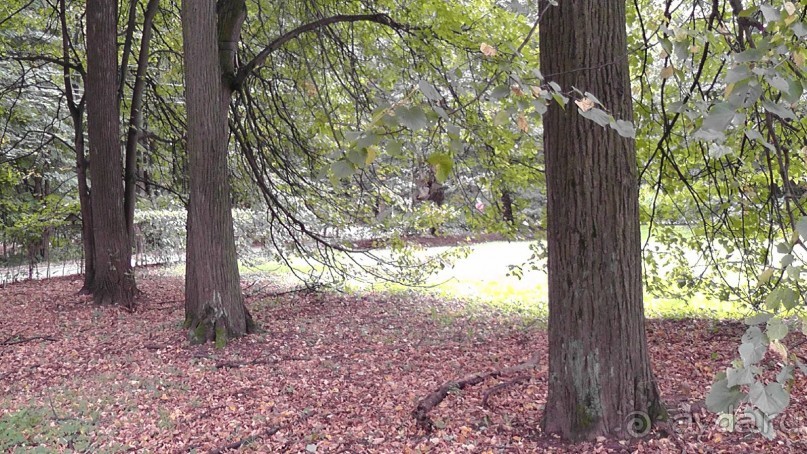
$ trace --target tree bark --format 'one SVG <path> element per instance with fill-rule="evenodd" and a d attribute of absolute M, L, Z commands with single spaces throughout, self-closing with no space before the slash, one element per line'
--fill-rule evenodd
<path fill-rule="evenodd" d="M 66 9 L 65 0 L 60 0 L 58 5 L 62 39 L 63 79 L 68 108 L 74 128 L 74 147 L 80 211 L 82 226 L 82 243 L 84 259 L 84 280 L 80 293 L 85 294 L 90 293 L 94 280 L 95 274 L 93 226 L 90 193 L 87 177 L 88 167 L 84 136 L 84 97 L 78 100 L 72 86 L 71 71 L 69 63 L 71 44 L 67 27 Z"/>
<path fill-rule="evenodd" d="M 134 245 L 134 214 L 137 197 L 136 191 L 137 161 L 137 148 L 143 123 L 142 109 L 145 86 L 145 77 L 148 66 L 149 48 L 152 32 L 153 21 L 159 5 L 159 0 L 149 0 L 146 9 L 143 26 L 140 49 L 138 54 L 137 67 L 133 92 L 125 152 L 124 199 L 124 209 L 126 216 L 126 225 L 129 238 Z"/>
<path fill-rule="evenodd" d="M 241 26 L 246 13 L 244 0 L 220 0 L 218 8 L 215 0 L 183 0 L 182 13 L 188 129 L 187 148 L 189 167 L 190 196 L 189 200 L 185 310 L 190 342 L 199 343 L 214 340 L 217 345 L 224 345 L 228 339 L 244 335 L 256 329 L 246 306 L 241 292 L 232 220 L 227 164 L 228 144 L 228 111 L 232 93 L 231 82 L 235 69 L 234 59 Z"/>
<path fill-rule="evenodd" d="M 124 216 L 121 153 L 119 134 L 119 114 L 117 98 L 117 2 L 113 0 L 87 0 L 86 6 L 87 16 L 87 120 L 90 151 L 91 202 L 93 214 L 93 231 L 95 251 L 95 277 L 91 289 L 97 304 L 120 304 L 131 309 L 136 289 L 131 262 L 131 250 Z"/>
<path fill-rule="evenodd" d="M 570 103 L 565 109 L 553 104 L 544 118 L 544 144 L 548 193 L 549 345 L 549 390 L 543 424 L 544 430 L 572 440 L 592 439 L 598 436 L 624 437 L 640 435 L 663 411 L 648 357 L 643 313 L 637 168 L 634 142 L 579 115 L 574 104 Z M 540 49 L 541 69 L 549 81 L 557 82 L 565 91 L 574 87 L 596 95 L 617 119 L 633 120 L 627 58 L 625 0 L 565 0 L 547 10 L 540 27 Z"/>

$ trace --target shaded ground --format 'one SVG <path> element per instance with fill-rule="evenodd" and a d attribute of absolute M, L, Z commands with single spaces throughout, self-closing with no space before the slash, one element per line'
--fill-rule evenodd
<path fill-rule="evenodd" d="M 255 435 L 254 441 L 239 449 L 245 452 L 724 452 L 806 452 L 804 381 L 795 383 L 793 400 L 776 441 L 767 441 L 753 434 L 720 432 L 700 404 L 715 371 L 734 358 L 742 326 L 708 321 L 650 321 L 649 342 L 663 395 L 680 424 L 673 438 L 661 438 L 657 432 L 626 442 L 605 441 L 568 447 L 537 429 L 546 395 L 546 335 L 513 318 L 488 314 L 470 317 L 461 304 L 400 295 L 339 296 L 315 294 L 288 294 L 273 298 L 250 297 L 250 308 L 267 332 L 235 341 L 224 349 L 188 345 L 182 330 L 182 280 L 152 274 L 139 280 L 143 294 L 136 314 L 112 307 L 96 307 L 85 297 L 75 295 L 82 282 L 76 277 L 14 284 L 0 290 L 0 451 L 40 445 L 48 452 L 209 452 Z M 417 428 L 411 414 L 418 400 L 450 379 L 509 366 L 526 360 L 535 352 L 543 352 L 537 369 L 486 381 L 452 394 L 431 413 L 436 429 L 429 435 Z M 246 294 L 271 292 L 261 284 L 245 287 Z"/>

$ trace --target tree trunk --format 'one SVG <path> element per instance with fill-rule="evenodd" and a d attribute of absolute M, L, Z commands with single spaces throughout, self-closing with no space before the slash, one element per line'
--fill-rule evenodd
<path fill-rule="evenodd" d="M 637 168 L 634 142 L 579 115 L 573 103 L 564 109 L 553 104 L 544 118 L 544 144 L 548 193 L 549 345 L 549 389 L 543 423 L 544 430 L 572 440 L 592 439 L 598 436 L 621 437 L 641 435 L 663 411 L 648 357 L 643 313 Z M 540 27 L 541 72 L 566 90 L 573 87 L 593 93 L 618 119 L 633 120 L 627 59 L 625 0 L 566 0 L 547 10 Z"/>
<path fill-rule="evenodd" d="M 188 234 L 186 264 L 186 324 L 191 342 L 198 343 L 214 340 L 218 346 L 224 345 L 228 339 L 246 334 L 254 330 L 255 326 L 245 306 L 241 291 L 232 220 L 227 164 L 228 144 L 228 111 L 232 93 L 229 81 L 234 73 L 234 56 L 245 11 L 244 0 L 220 0 L 218 10 L 216 1 L 184 0 L 182 4 L 182 15 L 188 124 L 187 151 L 188 155 L 190 195 L 188 213 Z"/>
<path fill-rule="evenodd" d="M 501 196 L 500 200 L 502 204 L 502 217 L 504 221 L 513 226 L 515 225 L 514 213 L 512 196 L 510 191 L 506 188 L 501 190 Z"/>
<path fill-rule="evenodd" d="M 84 263 L 84 279 L 80 294 L 90 294 L 95 275 L 93 226 L 90 193 L 87 177 L 88 165 L 84 137 L 84 97 L 76 101 L 71 78 L 71 72 L 68 64 L 71 52 L 71 44 L 67 28 L 67 24 L 65 0 L 59 0 L 59 16 L 61 27 L 63 70 L 63 79 L 67 103 L 74 129 L 74 146 L 80 210 L 82 225 L 82 240 Z"/>
<path fill-rule="evenodd" d="M 159 4 L 159 0 L 149 0 L 146 8 L 134 86 L 132 96 L 131 110 L 130 114 L 125 153 L 125 176 L 124 207 L 128 236 L 134 244 L 134 214 L 137 197 L 136 190 L 137 160 L 137 147 L 143 123 L 142 109 L 145 86 L 145 77 L 148 66 L 149 50 L 153 20 Z"/>
<path fill-rule="evenodd" d="M 76 168 L 78 183 L 79 200 L 82 225 L 82 242 L 84 257 L 84 281 L 80 293 L 85 294 L 90 293 L 95 279 L 95 254 L 93 230 L 93 220 L 89 185 L 87 181 L 88 166 L 85 151 L 83 113 L 83 108 L 75 112 L 70 111 L 74 126 L 74 143 L 76 159 Z"/>
<path fill-rule="evenodd" d="M 87 14 L 87 106 L 90 153 L 91 198 L 96 272 L 91 290 L 97 304 L 120 304 L 131 309 L 136 289 L 131 262 L 131 250 L 127 232 L 123 207 L 123 195 L 121 153 L 119 137 L 119 115 L 117 97 L 117 46 L 116 42 L 117 14 L 117 2 L 113 0 L 87 0 L 86 8 Z"/>

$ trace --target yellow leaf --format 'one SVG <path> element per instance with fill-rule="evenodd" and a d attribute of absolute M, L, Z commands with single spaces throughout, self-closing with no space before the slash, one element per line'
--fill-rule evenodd
<path fill-rule="evenodd" d="M 734 87 L 735 89 L 735 84 L 733 83 L 731 83 L 727 85 L 725 91 L 725 97 L 726 97 L 730 96 L 733 91 Z"/>
<path fill-rule="evenodd" d="M 668 66 L 664 68 L 663 68 L 660 74 L 660 75 L 662 79 L 666 79 L 672 77 L 674 73 L 674 69 L 672 66 Z"/>
<path fill-rule="evenodd" d="M 365 164 L 368 165 L 372 163 L 376 158 L 378 153 L 378 148 L 375 146 L 371 146 L 367 148 L 367 156 L 365 160 Z"/>
<path fill-rule="evenodd" d="M 524 115 L 520 113 L 517 119 L 517 123 L 518 127 L 522 132 L 526 133 L 529 129 L 529 125 Z"/>
<path fill-rule="evenodd" d="M 785 10 L 788 14 L 790 16 L 794 15 L 796 11 L 796 7 L 793 2 L 785 2 L 784 5 Z"/>
<path fill-rule="evenodd" d="M 542 93 L 542 89 L 538 86 L 531 86 L 530 89 L 534 98 L 540 98 Z"/>
<path fill-rule="evenodd" d="M 781 359 L 786 360 L 788 355 L 787 348 L 784 344 L 777 340 L 770 341 L 770 350 L 778 355 Z"/>
<path fill-rule="evenodd" d="M 480 50 L 483 54 L 484 55 L 488 57 L 493 57 L 497 55 L 497 51 L 496 48 L 486 43 L 482 43 L 480 46 Z"/>
<path fill-rule="evenodd" d="M 799 51 L 794 51 L 792 55 L 792 59 L 794 63 L 800 67 L 803 67 L 805 64 L 805 57 L 803 53 Z"/>
<path fill-rule="evenodd" d="M 591 99 L 587 98 L 586 98 L 579 100 L 575 100 L 575 104 L 579 107 L 581 111 L 586 112 L 590 110 L 594 107 L 594 103 Z"/>
<path fill-rule="evenodd" d="M 512 84 L 510 88 L 513 93 L 514 94 L 518 96 L 523 96 L 524 94 L 523 90 L 521 88 L 518 84 Z"/>
<path fill-rule="evenodd" d="M 758 278 L 758 282 L 757 287 L 761 286 L 769 282 L 773 275 L 775 271 L 774 268 L 767 268 L 760 274 Z"/>

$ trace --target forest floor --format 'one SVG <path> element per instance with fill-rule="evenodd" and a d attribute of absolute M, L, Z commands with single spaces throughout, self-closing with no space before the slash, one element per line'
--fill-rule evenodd
<path fill-rule="evenodd" d="M 476 452 L 807 452 L 807 399 L 804 378 L 797 379 L 788 413 L 776 419 L 778 437 L 772 442 L 746 430 L 723 432 L 702 404 L 714 374 L 734 359 L 744 327 L 738 323 L 709 320 L 651 320 L 648 324 L 648 342 L 663 398 L 677 423 L 666 433 L 654 430 L 644 436 L 622 441 L 603 440 L 571 446 L 539 430 L 547 389 L 547 334 L 528 320 L 475 307 L 470 313 L 462 302 L 404 293 L 354 295 L 315 293 L 287 293 L 261 285 L 245 285 L 249 308 L 266 332 L 233 341 L 223 349 L 188 344 L 183 329 L 183 280 L 151 270 L 139 277 L 140 296 L 135 314 L 116 307 L 99 307 L 77 292 L 82 284 L 78 276 L 11 284 L 0 289 L 0 452 L 27 452 L 38 445 L 38 452 L 237 452 Z M 446 383 L 473 374 L 507 369 L 534 357 L 538 366 L 484 378 L 460 390 L 453 389 L 429 414 L 434 427 L 430 433 L 418 427 L 412 413 L 419 401 Z M 787 343 L 802 342 L 802 335 L 790 335 Z M 804 356 L 804 345 L 793 349 Z"/>

